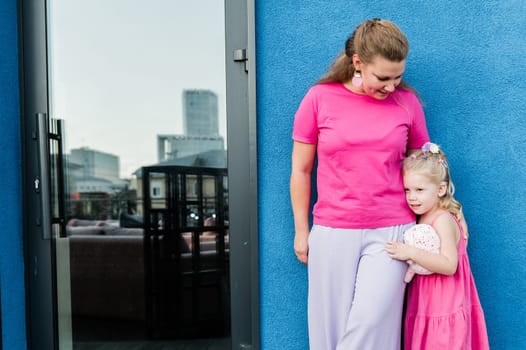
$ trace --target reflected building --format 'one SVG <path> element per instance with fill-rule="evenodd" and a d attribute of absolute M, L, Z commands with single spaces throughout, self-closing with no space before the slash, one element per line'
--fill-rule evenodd
<path fill-rule="evenodd" d="M 126 206 L 128 201 L 135 200 L 135 193 L 128 193 L 129 180 L 119 178 L 119 157 L 115 155 L 84 147 L 75 149 L 72 149 L 67 157 L 66 163 L 68 175 L 67 191 L 69 194 L 69 216 L 79 219 L 105 219 L 116 218 L 120 211 Z"/>
<path fill-rule="evenodd" d="M 75 149 L 71 149 L 67 162 L 70 181 L 70 192 L 100 192 L 113 193 L 125 189 L 129 181 L 119 178 L 119 157 L 115 155 L 92 149 L 85 147 Z"/>
<path fill-rule="evenodd" d="M 184 134 L 193 136 L 198 135 L 215 136 L 219 136 L 218 121 L 218 99 L 217 94 L 209 90 L 183 90 L 183 120 Z"/>
<path fill-rule="evenodd" d="M 183 122 L 184 134 L 170 134 L 157 135 L 157 145 L 158 161 L 163 162 L 170 161 L 195 155 L 217 150 L 224 151 L 225 147 L 223 137 L 219 135 L 218 106 L 218 99 L 217 94 L 209 90 L 195 89 L 197 90 L 184 90 L 182 95 L 183 101 Z"/>
<path fill-rule="evenodd" d="M 91 176 L 92 177 L 98 177 L 110 180 L 114 180 L 119 179 L 119 157 L 115 155 L 95 150 L 85 147 L 70 150 L 69 160 L 73 163 L 80 164 L 81 175 L 85 177 Z"/>
<path fill-rule="evenodd" d="M 157 135 L 158 159 L 159 162 L 169 161 L 194 155 L 214 150 L 224 150 L 224 141 L 223 137 L 216 135 L 217 136 L 197 135 Z"/>

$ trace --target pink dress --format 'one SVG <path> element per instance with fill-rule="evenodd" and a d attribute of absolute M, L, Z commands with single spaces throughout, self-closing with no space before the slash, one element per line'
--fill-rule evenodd
<path fill-rule="evenodd" d="M 407 309 L 405 318 L 404 339 L 404 350 L 431 350 L 435 349 L 452 350 L 480 350 L 489 349 L 486 326 L 484 316 L 470 267 L 466 247 L 466 240 L 461 226 L 457 220 L 461 235 L 458 247 L 458 265 L 456 273 L 450 276 L 440 274 L 422 275 L 416 275 L 408 287 Z"/>

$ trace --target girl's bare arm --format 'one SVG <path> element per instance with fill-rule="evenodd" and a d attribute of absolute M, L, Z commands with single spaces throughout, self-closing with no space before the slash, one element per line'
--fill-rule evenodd
<path fill-rule="evenodd" d="M 405 261 L 411 260 L 432 272 L 447 275 L 451 275 L 456 272 L 458 261 L 458 257 L 457 246 L 460 234 L 456 221 L 449 215 L 443 215 L 437 219 L 433 225 L 440 238 L 440 253 L 433 253 L 399 242 L 392 241 L 387 243 L 386 248 L 388 255 L 392 258 Z"/>

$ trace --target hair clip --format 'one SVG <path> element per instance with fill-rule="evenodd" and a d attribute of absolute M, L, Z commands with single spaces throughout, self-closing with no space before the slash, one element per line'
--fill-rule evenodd
<path fill-rule="evenodd" d="M 440 150 L 439 146 L 436 144 L 431 142 L 427 142 L 422 146 L 421 151 L 425 153 L 429 152 L 434 154 L 438 154 Z"/>

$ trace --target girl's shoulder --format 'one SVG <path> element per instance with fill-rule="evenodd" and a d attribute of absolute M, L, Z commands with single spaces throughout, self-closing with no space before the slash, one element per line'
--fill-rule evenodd
<path fill-rule="evenodd" d="M 434 215 L 430 218 L 429 219 L 429 223 L 432 227 L 436 223 L 437 223 L 441 218 L 443 222 L 445 220 L 449 221 L 452 220 L 456 221 L 456 217 L 450 212 L 446 210 L 441 209 L 434 213 Z"/>
<path fill-rule="evenodd" d="M 459 222 L 457 218 L 454 214 L 449 211 L 445 210 L 439 210 L 432 215 L 429 219 L 428 225 L 429 224 L 438 232 L 440 237 L 443 234 L 449 234 L 453 236 L 457 242 L 460 234 L 460 229 Z"/>

